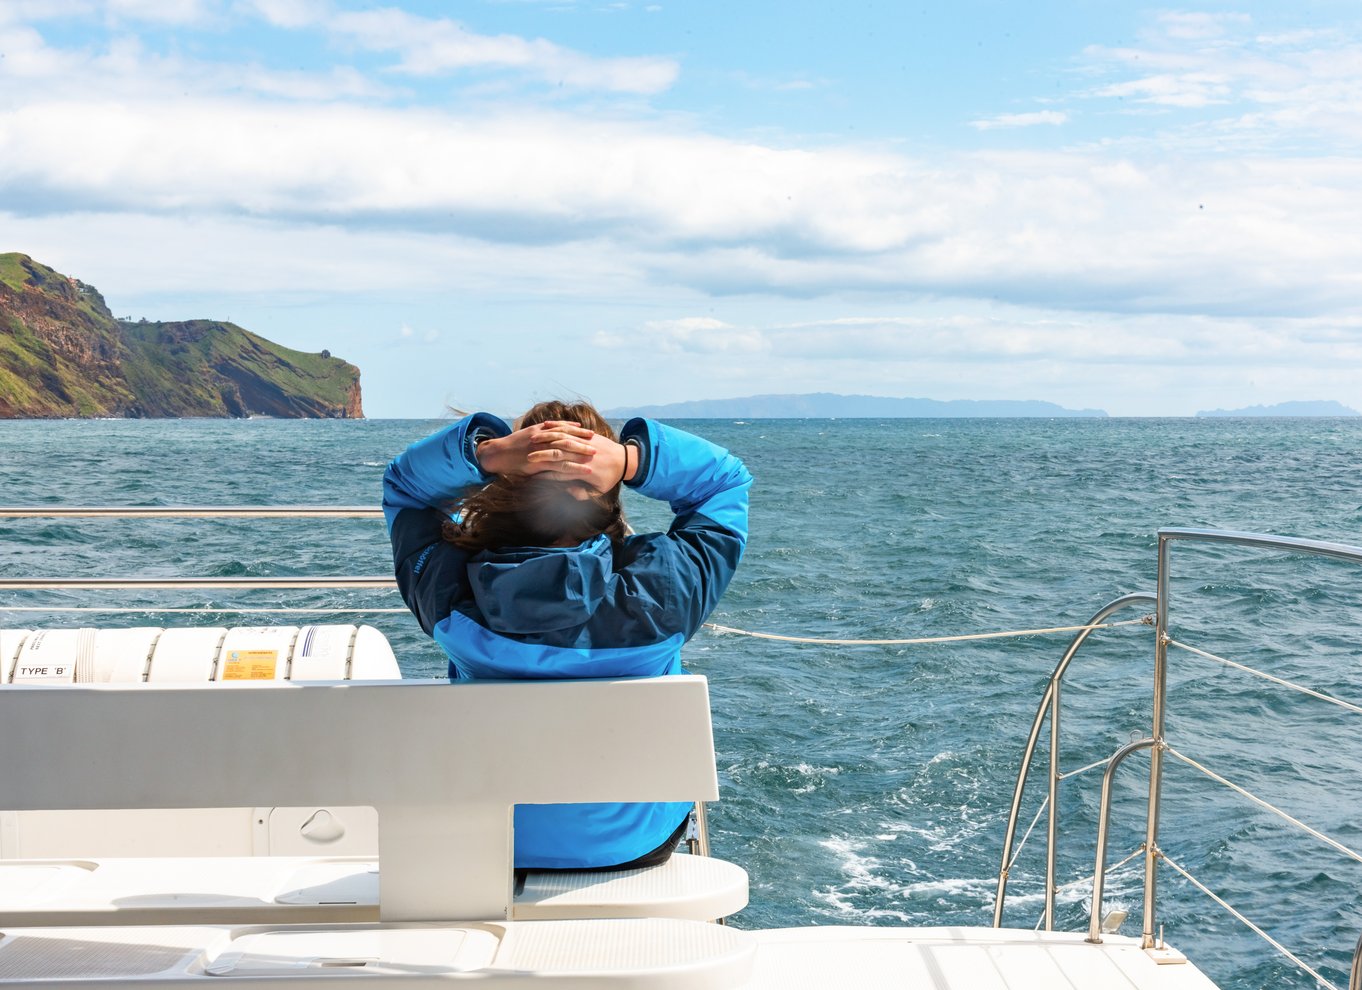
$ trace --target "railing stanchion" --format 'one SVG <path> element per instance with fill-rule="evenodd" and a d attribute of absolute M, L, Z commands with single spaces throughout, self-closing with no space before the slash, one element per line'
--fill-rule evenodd
<path fill-rule="evenodd" d="M 1049 766 L 1046 880 L 1044 922 L 1045 931 L 1053 931 L 1057 880 L 1058 800 L 1060 768 L 1059 764 L 1060 748 L 1060 712 L 1061 682 L 1055 681 L 1053 688 L 1050 710 L 1050 755 Z"/>
<path fill-rule="evenodd" d="M 1155 947 L 1155 902 L 1157 886 L 1158 832 L 1162 778 L 1162 749 L 1164 736 L 1167 683 L 1167 655 L 1171 541 L 1160 532 L 1158 544 L 1157 601 L 1155 611 L 1155 647 L 1153 703 L 1150 735 L 1152 739 L 1150 775 L 1144 861 L 1145 873 L 1142 940 L 1141 947 L 1147 949 Z"/>

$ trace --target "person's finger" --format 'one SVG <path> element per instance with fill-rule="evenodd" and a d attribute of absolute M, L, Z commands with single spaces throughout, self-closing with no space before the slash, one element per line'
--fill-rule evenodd
<path fill-rule="evenodd" d="M 592 444 L 577 438 L 562 436 L 556 436 L 547 434 L 536 440 L 535 447 L 539 449 L 550 447 L 582 454 L 590 456 L 596 454 L 596 449 Z"/>
<path fill-rule="evenodd" d="M 564 433 L 584 439 L 589 439 L 596 435 L 593 431 L 570 421 L 546 421 L 538 425 L 538 432 L 542 433 L 548 431 Z"/>
<path fill-rule="evenodd" d="M 555 447 L 550 447 L 529 452 L 524 456 L 527 463 L 568 463 L 588 465 L 593 460 L 594 452 L 590 450 L 584 451 L 564 449 Z"/>

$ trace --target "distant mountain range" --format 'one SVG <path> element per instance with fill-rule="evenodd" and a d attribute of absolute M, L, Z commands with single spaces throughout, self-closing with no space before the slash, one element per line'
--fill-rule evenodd
<path fill-rule="evenodd" d="M 826 393 L 761 395 L 723 399 L 698 400 L 659 405 L 624 407 L 605 411 L 605 415 L 614 418 L 641 416 L 664 419 L 707 418 L 917 418 L 1054 417 L 1106 417 L 1107 412 L 1097 409 L 1068 409 L 1049 402 L 1030 400 L 940 400 Z"/>
<path fill-rule="evenodd" d="M 358 368 L 324 351 L 318 354 L 293 351 L 230 323 L 208 320 L 161 322 L 116 320 L 97 289 L 18 253 L 0 254 L 0 418 L 121 417 L 245 417 L 253 415 L 299 418 L 363 418 Z"/>
<path fill-rule="evenodd" d="M 1257 405 L 1231 410 L 1218 409 L 1210 411 L 1198 411 L 1196 417 L 1355 417 L 1361 415 L 1358 411 L 1331 400 L 1318 401 L 1289 401 L 1267 406 Z"/>

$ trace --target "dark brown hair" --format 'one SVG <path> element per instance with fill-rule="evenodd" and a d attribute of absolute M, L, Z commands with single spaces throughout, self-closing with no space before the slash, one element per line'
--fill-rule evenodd
<path fill-rule="evenodd" d="M 549 546 L 569 541 L 577 543 L 603 533 L 616 544 L 622 543 L 627 531 L 620 499 L 620 484 L 602 494 L 576 482 L 563 482 L 531 476 L 496 476 L 489 484 L 455 502 L 452 509 L 459 521 L 444 524 L 443 539 L 470 552 L 516 546 Z M 515 422 L 516 429 L 554 420 L 574 422 L 612 440 L 616 434 L 597 410 L 587 402 L 546 401 L 536 404 Z M 586 490 L 586 498 L 578 498 L 568 486 Z"/>

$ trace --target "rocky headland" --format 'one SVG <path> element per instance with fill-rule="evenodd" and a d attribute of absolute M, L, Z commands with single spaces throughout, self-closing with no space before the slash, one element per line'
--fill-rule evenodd
<path fill-rule="evenodd" d="M 325 351 L 318 354 L 300 352 L 278 345 L 231 323 L 209 320 L 174 322 L 131 321 L 115 319 L 101 294 L 92 286 L 17 253 L 0 254 L 0 418 L 124 417 L 129 418 L 216 417 L 363 418 L 359 369 Z"/>

